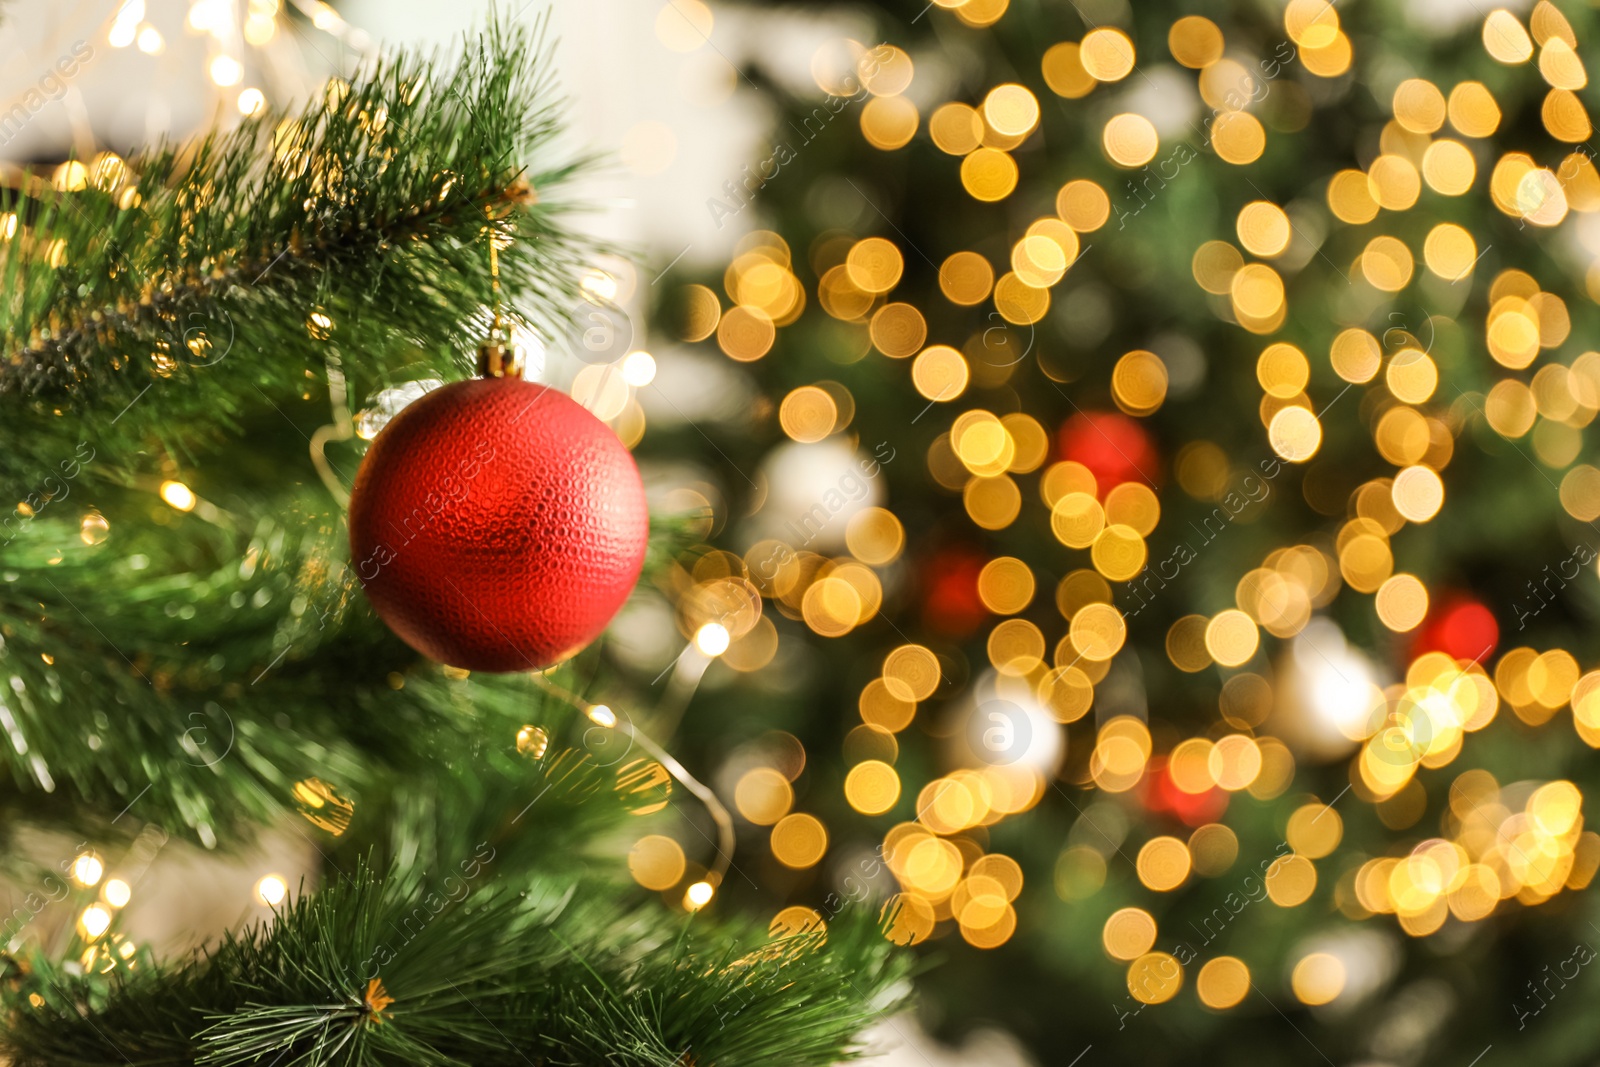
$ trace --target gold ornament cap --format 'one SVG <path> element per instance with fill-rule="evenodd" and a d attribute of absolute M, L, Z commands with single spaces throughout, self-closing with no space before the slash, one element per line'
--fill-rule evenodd
<path fill-rule="evenodd" d="M 504 323 L 497 320 L 491 328 L 488 335 L 478 348 L 478 374 L 483 377 L 507 377 L 522 378 L 524 371 L 524 351 L 514 341 L 511 329 Z"/>

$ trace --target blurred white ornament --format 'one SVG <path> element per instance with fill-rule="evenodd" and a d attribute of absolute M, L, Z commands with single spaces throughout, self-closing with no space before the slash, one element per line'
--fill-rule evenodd
<path fill-rule="evenodd" d="M 444 384 L 440 379 L 420 379 L 382 390 L 375 394 L 367 407 L 354 416 L 356 434 L 364 440 L 373 440 L 393 417 L 415 400 Z"/>
<path fill-rule="evenodd" d="M 883 490 L 878 480 L 883 464 L 837 437 L 813 443 L 787 443 L 774 448 L 762 463 L 759 478 L 768 492 L 760 510 L 746 523 L 749 543 L 772 537 L 796 549 L 826 554 L 843 547 L 846 524 L 857 513 L 880 502 Z"/>
<path fill-rule="evenodd" d="M 1397 972 L 1400 960 L 1400 951 L 1393 934 L 1369 927 L 1316 935 L 1301 942 L 1290 956 L 1290 968 L 1311 954 L 1325 954 L 1337 960 L 1344 970 L 1342 988 L 1327 1005 L 1335 1010 L 1354 1006 L 1389 984 Z"/>
<path fill-rule="evenodd" d="M 638 391 L 637 398 L 650 425 L 659 427 L 691 425 L 740 419 L 748 416 L 755 394 L 746 373 L 724 357 L 714 357 L 684 349 L 667 348 L 654 351 L 655 370 L 652 382 Z"/>
<path fill-rule="evenodd" d="M 969 690 L 969 699 L 962 713 L 962 727 L 951 736 L 951 759 L 967 766 L 1022 767 L 1050 777 L 1059 769 L 1066 752 L 1066 736 L 1062 727 L 1036 700 L 1026 678 L 1005 676 L 991 669 L 979 676 Z"/>
<path fill-rule="evenodd" d="M 1325 617 L 1317 617 L 1294 639 L 1287 654 L 1280 659 L 1273 731 L 1299 754 L 1324 762 L 1348 755 L 1356 743 L 1368 737 L 1382 722 L 1386 701 L 1370 661 L 1347 642 L 1337 625 Z"/>
<path fill-rule="evenodd" d="M 1170 66 L 1153 67 L 1140 78 L 1131 80 L 1129 88 L 1120 99 L 1117 110 L 1140 114 L 1149 120 L 1163 141 L 1192 134 L 1199 116 L 1201 101 L 1194 87 L 1194 78 Z"/>

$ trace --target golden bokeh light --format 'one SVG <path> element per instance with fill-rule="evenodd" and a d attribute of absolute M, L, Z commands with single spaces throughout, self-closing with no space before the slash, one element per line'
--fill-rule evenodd
<path fill-rule="evenodd" d="M 1228 163 L 1242 166 L 1256 161 L 1264 153 L 1266 142 L 1265 130 L 1258 118 L 1246 111 L 1225 111 L 1213 119 L 1211 130 L 1211 146 L 1220 158 Z"/>
<path fill-rule="evenodd" d="M 1135 51 L 1133 41 L 1120 30 L 1112 28 L 1100 28 L 1089 31 L 1080 43 L 1079 61 L 1090 76 L 1099 82 L 1114 82 L 1123 79 L 1135 68 Z"/>
<path fill-rule="evenodd" d="M 882 353 L 892 358 L 903 358 L 911 356 L 921 349 L 927 335 L 926 323 L 920 311 L 909 303 L 886 303 L 873 314 L 869 324 L 869 335 L 874 346 Z"/>
<path fill-rule="evenodd" d="M 995 87 L 985 97 L 982 108 L 983 120 L 996 131 L 1006 136 L 1021 137 L 1031 132 L 1038 123 L 1040 115 L 1039 103 L 1031 91 L 1019 84 L 1011 83 Z"/>
<path fill-rule="evenodd" d="M 1254 656 L 1259 644 L 1259 634 L 1255 622 L 1243 611 L 1228 609 L 1216 615 L 1208 622 L 1205 633 L 1205 645 L 1209 654 L 1216 662 L 1225 666 L 1236 667 L 1242 665 Z"/>
<path fill-rule="evenodd" d="M 1380 620 L 1387 629 L 1397 632 L 1409 632 L 1419 626 L 1426 617 L 1429 605 L 1427 589 L 1419 579 L 1410 574 L 1394 574 L 1379 587 L 1375 599 L 1375 606 Z"/>
<path fill-rule="evenodd" d="M 949 346 L 934 345 L 918 354 L 912 365 L 912 383 L 919 394 L 930 401 L 945 402 L 957 399 L 965 390 L 970 379 L 969 367 L 964 355 Z"/>
<path fill-rule="evenodd" d="M 1124 354 L 1113 367 L 1111 380 L 1113 397 L 1119 408 L 1130 415 L 1147 416 L 1158 410 L 1166 397 L 1169 379 L 1166 366 L 1154 352 L 1136 350 Z"/>
<path fill-rule="evenodd" d="M 916 105 L 903 95 L 871 98 L 862 108 L 859 121 L 863 136 L 873 147 L 887 151 L 902 148 L 911 141 L 919 128 L 920 118 Z"/>
<path fill-rule="evenodd" d="M 1179 838 L 1164 836 L 1151 839 L 1139 850 L 1135 863 L 1140 882 L 1148 888 L 1157 891 L 1170 891 L 1177 888 L 1188 878 L 1191 868 L 1191 857 L 1187 845 Z"/>
<path fill-rule="evenodd" d="M 978 594 L 985 607 L 994 614 L 1007 615 L 1015 614 L 1026 608 L 1033 598 L 1035 590 L 1035 581 L 1032 572 L 1022 560 L 1011 557 L 999 557 L 984 565 L 978 579 Z"/>
<path fill-rule="evenodd" d="M 904 268 L 903 259 L 898 248 L 889 240 L 873 237 L 857 242 L 848 252 L 845 265 L 850 282 L 858 288 L 869 293 L 881 293 L 889 291 L 899 282 Z"/>
<path fill-rule="evenodd" d="M 1070 99 L 1082 98 L 1100 84 L 1083 65 L 1080 45 L 1075 42 L 1060 42 L 1050 47 L 1042 57 L 1041 72 L 1047 85 L 1055 95 Z"/>
<path fill-rule="evenodd" d="M 1395 478 L 1392 491 L 1394 505 L 1401 515 L 1410 521 L 1420 523 L 1429 521 L 1439 512 L 1444 500 L 1444 487 L 1439 475 L 1429 467 L 1419 464 L 1400 471 Z"/>
<path fill-rule="evenodd" d="M 822 440 L 834 431 L 839 415 L 836 403 L 828 392 L 815 386 L 804 386 L 791 391 L 782 401 L 779 412 L 780 424 L 787 435 L 798 442 L 810 443 Z"/>
<path fill-rule="evenodd" d="M 797 869 L 812 867 L 821 860 L 827 849 L 828 835 L 824 826 L 816 817 L 803 813 L 792 813 L 783 817 L 772 829 L 770 843 L 774 857 L 785 866 Z"/>
<path fill-rule="evenodd" d="M 1458 84 L 1451 91 L 1447 105 L 1448 116 L 1452 126 L 1463 135 L 1475 138 L 1485 138 L 1495 133 L 1501 120 L 1501 111 L 1493 95 L 1481 82 L 1466 81 Z"/>
<path fill-rule="evenodd" d="M 1271 257 L 1281 254 L 1288 246 L 1291 234 L 1291 225 L 1287 215 L 1276 205 L 1263 199 L 1248 204 L 1240 210 L 1236 220 L 1236 229 L 1242 246 L 1254 256 Z"/>
<path fill-rule="evenodd" d="M 786 777 L 776 769 L 763 767 L 748 770 L 737 782 L 734 795 L 735 807 L 744 818 L 757 825 L 772 825 L 787 814 L 792 807 L 794 798 L 793 789 Z"/>
<path fill-rule="evenodd" d="M 855 765 L 846 776 L 844 787 L 846 799 L 856 811 L 870 815 L 882 814 L 894 806 L 900 795 L 901 785 L 897 772 L 889 764 L 876 760 L 868 760 Z"/>
<path fill-rule="evenodd" d="M 1104 190 L 1093 180 L 1080 179 L 1067 182 L 1058 192 L 1056 200 L 1057 214 L 1066 224 L 1079 233 L 1093 232 L 1104 225 L 1110 214 L 1110 201 Z"/>
<path fill-rule="evenodd" d="M 1503 8 L 1491 12 L 1485 17 L 1482 30 L 1483 43 L 1490 56 L 1502 63 L 1512 65 L 1525 62 L 1533 55 L 1533 43 L 1527 31 L 1514 14 Z"/>
<path fill-rule="evenodd" d="M 1269 442 L 1274 451 L 1281 457 L 1291 462 L 1302 463 L 1312 458 L 1320 447 L 1322 439 L 1322 427 L 1314 413 L 1305 408 L 1293 405 L 1282 408 L 1273 416 L 1268 429 Z"/>
<path fill-rule="evenodd" d="M 683 876 L 686 868 L 686 861 L 682 848 L 673 839 L 660 835 L 648 835 L 635 842 L 627 857 L 630 874 L 644 888 L 664 892 L 676 885 Z"/>
<path fill-rule="evenodd" d="M 1222 956 L 1210 960 L 1202 966 L 1196 978 L 1196 994 L 1205 1006 L 1214 1010 L 1226 1010 L 1239 1004 L 1250 991 L 1251 979 L 1248 967 L 1239 958 Z"/>
<path fill-rule="evenodd" d="M 884 662 L 882 676 L 887 686 L 901 699 L 911 701 L 922 701 L 932 696 L 941 681 L 941 671 L 937 658 L 929 649 L 921 645 L 907 644 L 899 647 L 889 653 Z"/>
<path fill-rule="evenodd" d="M 1157 926 L 1153 917 L 1145 910 L 1135 907 L 1127 907 L 1114 912 L 1105 922 L 1102 932 L 1102 943 L 1106 951 L 1114 960 L 1131 961 L 1147 953 L 1153 946 L 1157 933 Z"/>
<path fill-rule="evenodd" d="M 1019 176 L 1018 166 L 1010 155 L 998 149 L 982 147 L 964 156 L 960 169 L 962 185 L 973 198 L 983 201 L 997 201 L 1005 198 L 1015 189 Z"/>
<path fill-rule="evenodd" d="M 1142 115 L 1130 112 L 1117 115 L 1108 120 L 1104 128 L 1102 140 L 1106 155 L 1112 162 L 1127 168 L 1141 167 L 1153 159 L 1160 145 L 1158 134 L 1153 124 Z"/>
<path fill-rule="evenodd" d="M 1130 964 L 1127 976 L 1127 984 L 1131 995 L 1141 1003 L 1150 1004 L 1164 1003 L 1177 995 L 1183 984 L 1183 968 L 1175 956 L 1164 952 L 1152 952 L 1138 958 Z"/>
<path fill-rule="evenodd" d="M 1330 1003 L 1343 992 L 1346 981 L 1346 968 L 1339 958 L 1327 953 L 1312 953 L 1302 958 L 1294 967 L 1291 978 L 1291 986 L 1296 997 L 1304 1004 L 1315 1006 Z"/>
<path fill-rule="evenodd" d="M 1205 69 L 1223 56 L 1224 36 L 1214 22 L 1202 16 L 1185 16 L 1175 21 L 1169 29 L 1168 38 L 1169 49 L 1174 59 L 1184 66 L 1197 70 Z"/>

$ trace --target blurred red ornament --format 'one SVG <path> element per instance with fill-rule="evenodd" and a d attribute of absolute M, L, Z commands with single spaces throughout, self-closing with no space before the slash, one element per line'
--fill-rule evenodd
<path fill-rule="evenodd" d="M 1459 660 L 1485 660 L 1498 645 L 1499 631 L 1497 622 L 1488 608 L 1472 597 L 1457 593 L 1446 593 L 1434 601 L 1428 617 L 1418 631 L 1411 650 L 1412 659 L 1429 651 L 1439 651 Z"/>
<path fill-rule="evenodd" d="M 1145 428 L 1132 418 L 1118 413 L 1102 412 L 1079 412 L 1060 427 L 1059 438 L 1062 458 L 1082 464 L 1095 476 L 1099 495 L 1103 495 L 1116 485 L 1134 480 L 1153 485 L 1160 465 L 1154 444 Z"/>
<path fill-rule="evenodd" d="M 351 497 L 349 520 L 352 560 L 370 601 L 387 626 L 419 652 L 448 665 L 485 672 L 541 669 L 569 657 L 599 636 L 631 591 L 642 567 L 649 529 L 642 481 L 630 453 L 607 426 L 563 393 L 510 376 L 460 381 L 427 394 L 407 407 L 382 430 L 362 463 Z"/>
<path fill-rule="evenodd" d="M 978 595 L 978 581 L 987 558 L 967 549 L 946 549 L 928 558 L 924 568 L 924 617 L 927 624 L 950 636 L 966 636 L 973 632 L 989 614 Z"/>
<path fill-rule="evenodd" d="M 1228 807 L 1229 793 L 1219 788 L 1213 788 L 1197 794 L 1185 792 L 1177 787 L 1168 770 L 1166 757 L 1153 757 L 1148 764 L 1143 796 L 1145 806 L 1149 811 L 1173 815 L 1187 825 L 1196 827 L 1219 820 Z"/>

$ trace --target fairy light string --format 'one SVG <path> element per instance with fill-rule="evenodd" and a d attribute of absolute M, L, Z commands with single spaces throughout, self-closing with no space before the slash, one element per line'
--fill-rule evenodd
<path fill-rule="evenodd" d="M 703 880 L 690 886 L 685 897 L 686 905 L 695 911 L 709 902 L 731 867 L 736 842 L 733 821 L 727 808 L 710 788 L 700 781 L 674 756 L 628 719 L 620 716 L 608 705 L 592 703 L 552 680 L 545 672 L 530 672 L 530 678 L 543 690 L 580 711 L 597 726 L 623 734 L 662 766 L 670 776 L 703 803 L 717 830 L 715 856 Z"/>

